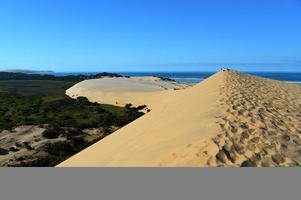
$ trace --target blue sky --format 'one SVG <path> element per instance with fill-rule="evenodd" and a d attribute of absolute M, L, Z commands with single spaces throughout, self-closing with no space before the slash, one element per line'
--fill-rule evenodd
<path fill-rule="evenodd" d="M 68 71 L 214 71 L 222 66 L 245 71 L 301 71 L 301 0 L 175 0 L 171 1 L 163 0 L 109 0 L 105 1 L 95 0 L 0 0 L 0 69 L 20 69 Z"/>

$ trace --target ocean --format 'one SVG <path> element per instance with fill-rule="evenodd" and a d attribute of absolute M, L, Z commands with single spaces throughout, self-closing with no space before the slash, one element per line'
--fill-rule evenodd
<path fill-rule="evenodd" d="M 167 77 L 175 80 L 179 82 L 194 83 L 198 83 L 215 73 L 213 72 L 115 72 L 124 76 L 158 76 Z M 278 80 L 288 82 L 290 83 L 301 84 L 301 73 L 281 72 L 247 72 L 247 73 L 262 77 Z M 84 75 L 92 75 L 97 73 L 95 72 L 52 72 L 54 73 L 49 73 L 56 76 L 77 75 L 81 74 Z"/>

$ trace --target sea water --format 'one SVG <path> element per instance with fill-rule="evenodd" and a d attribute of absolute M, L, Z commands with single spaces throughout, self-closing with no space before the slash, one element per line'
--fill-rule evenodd
<path fill-rule="evenodd" d="M 180 82 L 193 83 L 198 83 L 207 78 L 215 73 L 216 72 L 115 72 L 124 76 L 133 76 L 131 77 L 140 76 L 156 76 L 167 77 L 175 80 Z M 251 74 L 262 77 L 278 80 L 288 82 L 290 83 L 301 84 L 301 73 L 281 72 L 248 72 Z M 96 72 L 54 72 L 50 74 L 52 74 L 56 76 L 77 75 L 93 75 L 98 73 Z"/>

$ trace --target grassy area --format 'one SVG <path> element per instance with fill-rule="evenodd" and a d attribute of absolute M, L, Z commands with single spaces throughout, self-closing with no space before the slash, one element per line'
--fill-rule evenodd
<path fill-rule="evenodd" d="M 47 95 L 48 96 L 63 96 L 65 93 L 66 89 L 67 89 L 74 85 L 77 82 L 71 81 L 47 80 L 0 80 L 0 92 L 5 92 L 11 95 L 30 96 L 34 96 L 38 95 L 43 96 Z"/>
<path fill-rule="evenodd" d="M 126 109 L 125 109 L 122 107 L 120 107 L 108 104 L 102 104 L 102 108 L 107 111 L 112 113 L 113 114 L 117 116 L 124 116 L 126 113 Z"/>

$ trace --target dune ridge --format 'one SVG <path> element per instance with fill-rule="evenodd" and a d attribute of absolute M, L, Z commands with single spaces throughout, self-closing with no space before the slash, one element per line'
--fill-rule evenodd
<path fill-rule="evenodd" d="M 222 134 L 213 139 L 220 149 L 216 157 L 220 166 L 262 166 L 266 167 L 277 166 L 300 166 L 301 162 L 301 93 L 301 87 L 298 85 L 288 84 L 283 82 L 261 78 L 236 72 L 230 71 L 227 75 L 225 85 L 222 90 L 224 96 L 221 100 L 222 105 L 226 105 L 227 108 L 221 118 L 219 124 L 222 130 Z"/>
<path fill-rule="evenodd" d="M 122 128 L 114 133 L 60 164 L 59 167 L 82 166 L 89 167 L 102 166 L 118 167 L 135 166 L 178 166 L 182 167 L 209 166 L 231 167 L 248 166 L 299 166 L 301 162 L 301 87 L 296 85 L 281 82 L 257 77 L 233 71 L 220 71 L 202 82 L 185 90 L 169 91 L 162 91 L 155 93 L 148 99 L 147 93 L 139 93 L 139 101 L 145 99 L 147 105 L 153 108 L 151 112 Z M 114 100 L 118 98 L 118 94 L 114 94 Z M 137 96 L 131 95 L 134 101 Z"/>

